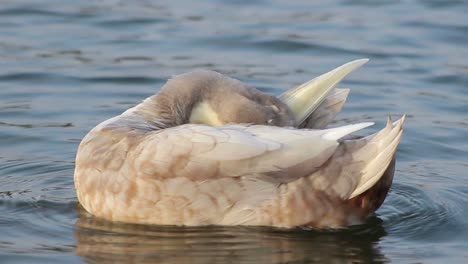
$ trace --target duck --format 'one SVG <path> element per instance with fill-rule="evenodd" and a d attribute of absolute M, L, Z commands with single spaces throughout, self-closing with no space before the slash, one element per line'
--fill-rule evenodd
<path fill-rule="evenodd" d="M 330 128 L 330 124 L 341 110 L 349 93 L 349 89 L 336 88 L 339 82 L 369 60 L 359 59 L 342 65 L 305 83 L 287 91 L 277 97 L 258 90 L 238 80 L 210 70 L 198 70 L 174 76 L 167 81 L 158 92 L 117 116 L 98 124 L 80 142 L 76 155 L 74 181 L 77 197 L 82 207 L 93 216 L 111 221 L 136 224 L 187 226 L 268 226 L 282 228 L 338 228 L 361 224 L 381 206 L 392 184 L 395 167 L 395 155 L 402 136 L 405 114 L 394 123 L 389 116 L 385 127 L 373 134 L 366 136 L 357 136 L 352 134 L 375 124 L 369 121 Z"/>

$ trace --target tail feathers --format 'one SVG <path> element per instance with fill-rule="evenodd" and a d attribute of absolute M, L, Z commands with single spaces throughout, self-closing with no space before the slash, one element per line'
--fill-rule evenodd
<path fill-rule="evenodd" d="M 331 123 L 335 117 L 341 110 L 346 100 L 350 90 L 349 89 L 335 88 L 328 94 L 324 100 L 312 114 L 299 125 L 299 128 L 319 129 L 323 129 L 327 127 Z"/>
<path fill-rule="evenodd" d="M 402 134 L 402 125 L 404 121 L 404 116 L 394 124 L 389 119 L 385 128 L 370 136 L 358 138 L 354 136 L 346 136 L 345 139 L 339 140 L 340 143 L 332 157 L 319 170 L 308 177 L 314 189 L 332 193 L 344 200 L 352 199 L 373 187 L 381 178 L 389 166 L 393 158 Z"/>
<path fill-rule="evenodd" d="M 388 119 L 386 127 L 377 133 L 373 135 L 360 139 L 366 141 L 365 145 L 357 151 L 352 154 L 353 158 L 364 161 L 365 165 L 362 170 L 360 178 L 356 187 L 349 197 L 350 199 L 366 191 L 375 185 L 380 179 L 388 167 L 392 160 L 402 136 L 402 126 L 404 122 L 405 116 L 404 116 L 393 124 L 390 118 Z"/>

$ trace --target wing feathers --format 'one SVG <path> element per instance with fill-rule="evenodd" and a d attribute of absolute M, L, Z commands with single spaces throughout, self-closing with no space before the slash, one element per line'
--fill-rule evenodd
<path fill-rule="evenodd" d="M 341 88 L 335 88 L 330 92 L 324 100 L 318 107 L 315 111 L 313 111 L 307 119 L 303 123 L 299 125 L 299 128 L 319 129 L 323 129 L 327 127 L 341 110 L 346 100 L 350 90 Z"/>
<path fill-rule="evenodd" d="M 371 122 L 364 122 L 362 123 L 354 124 L 330 129 L 324 130 L 324 135 L 322 136 L 324 139 L 331 140 L 336 140 L 340 139 L 345 136 L 362 129 L 373 125 L 375 123 Z"/>
<path fill-rule="evenodd" d="M 165 177 L 186 177 L 200 179 L 215 177 L 267 177 L 276 182 L 288 182 L 309 174 L 316 170 L 332 156 L 338 144 L 337 139 L 341 137 L 370 125 L 370 122 L 325 130 L 300 130 L 288 128 L 240 125 L 232 125 L 217 127 L 190 124 L 167 129 L 150 135 L 144 138 L 134 152 L 138 154 L 136 166 L 146 167 L 141 171 L 159 176 L 163 173 Z"/>
<path fill-rule="evenodd" d="M 362 123 L 324 130 L 314 130 L 259 126 L 233 125 L 214 127 L 190 124 L 167 129 L 153 134 L 144 139 L 134 152 L 138 154 L 136 167 L 142 167 L 140 171 L 151 177 L 185 177 L 195 180 L 226 177 L 245 177 L 279 183 L 287 183 L 306 176 L 315 184 L 318 189 L 329 188 L 341 197 L 349 199 L 362 193 L 374 185 L 380 178 L 392 159 L 402 135 L 403 118 L 393 124 L 389 118 L 385 128 L 373 135 L 356 140 L 346 140 L 338 144 L 337 140 L 348 134 L 372 125 L 372 123 Z"/>

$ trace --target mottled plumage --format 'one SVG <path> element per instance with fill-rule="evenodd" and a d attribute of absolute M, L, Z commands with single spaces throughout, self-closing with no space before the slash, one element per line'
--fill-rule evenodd
<path fill-rule="evenodd" d="M 260 225 L 284 227 L 308 226 L 313 227 L 336 227 L 358 223 L 380 206 L 391 184 L 394 164 L 393 158 L 402 134 L 403 118 L 394 123 L 389 120 L 385 128 L 373 135 L 362 138 L 343 140 L 346 135 L 373 124 L 364 123 L 329 129 L 324 129 L 342 108 L 349 89 L 334 89 L 335 85 L 348 73 L 363 64 L 362 60 L 347 64 L 335 71 L 342 75 L 338 81 L 328 82 L 335 77 L 327 73 L 327 87 L 314 87 L 322 83 L 320 77 L 315 80 L 312 88 L 307 82 L 303 89 L 322 89 L 318 97 L 311 92 L 301 93 L 315 99 L 298 102 L 295 98 L 298 88 L 277 98 L 263 93 L 240 82 L 215 72 L 199 71 L 177 76 L 167 82 L 160 92 L 120 115 L 102 123 L 89 132 L 80 145 L 76 158 L 75 181 L 78 198 L 85 209 L 93 215 L 110 220 L 134 223 L 173 225 Z M 342 68 L 349 72 L 343 75 Z"/>

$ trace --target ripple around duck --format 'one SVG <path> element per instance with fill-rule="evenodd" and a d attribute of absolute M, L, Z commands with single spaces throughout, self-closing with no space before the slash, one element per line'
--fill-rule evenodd
<path fill-rule="evenodd" d="M 0 221 L 0 246 L 1 258 L 6 260 L 13 256 L 16 261 L 22 260 L 26 263 L 34 263 L 40 260 L 46 263 L 64 263 L 63 258 L 70 259 L 70 255 L 75 248 L 71 233 L 74 216 L 73 203 L 68 203 L 64 202 L 56 203 L 44 200 L 32 201 L 12 201 L 0 199 L 0 212 L 2 215 L 2 221 Z M 53 259 L 49 259 L 50 254 L 54 255 Z"/>
<path fill-rule="evenodd" d="M 73 251 L 73 241 L 71 237 L 72 222 L 75 217 L 74 205 L 76 199 L 74 194 L 71 173 L 72 175 L 73 164 L 61 161 L 55 161 L 44 158 L 25 158 L 12 159 L 0 158 L 0 213 L 2 217 L 0 223 L 0 246 L 2 253 L 21 253 L 27 259 L 28 254 L 40 254 L 52 251 L 65 253 Z"/>
<path fill-rule="evenodd" d="M 440 240 L 442 241 L 457 238 L 463 238 L 466 234 L 462 227 L 467 224 L 462 213 L 467 210 L 468 196 L 468 188 L 465 187 L 460 190 L 456 190 L 452 187 L 440 188 L 438 192 L 433 192 L 432 188 L 420 188 L 426 184 L 416 185 L 401 184 L 395 183 L 392 188 L 392 191 L 388 197 L 384 205 L 378 212 L 379 216 L 383 219 L 385 228 L 391 236 L 413 240 L 432 241 Z"/>
<path fill-rule="evenodd" d="M 69 201 L 75 198 L 72 182 L 74 178 L 69 175 L 73 175 L 73 164 L 70 162 L 57 161 L 38 158 L 34 161 L 26 157 L 22 158 L 10 159 L 0 157 L 0 200 L 11 201 L 34 201 L 44 199 L 51 201 Z"/>

